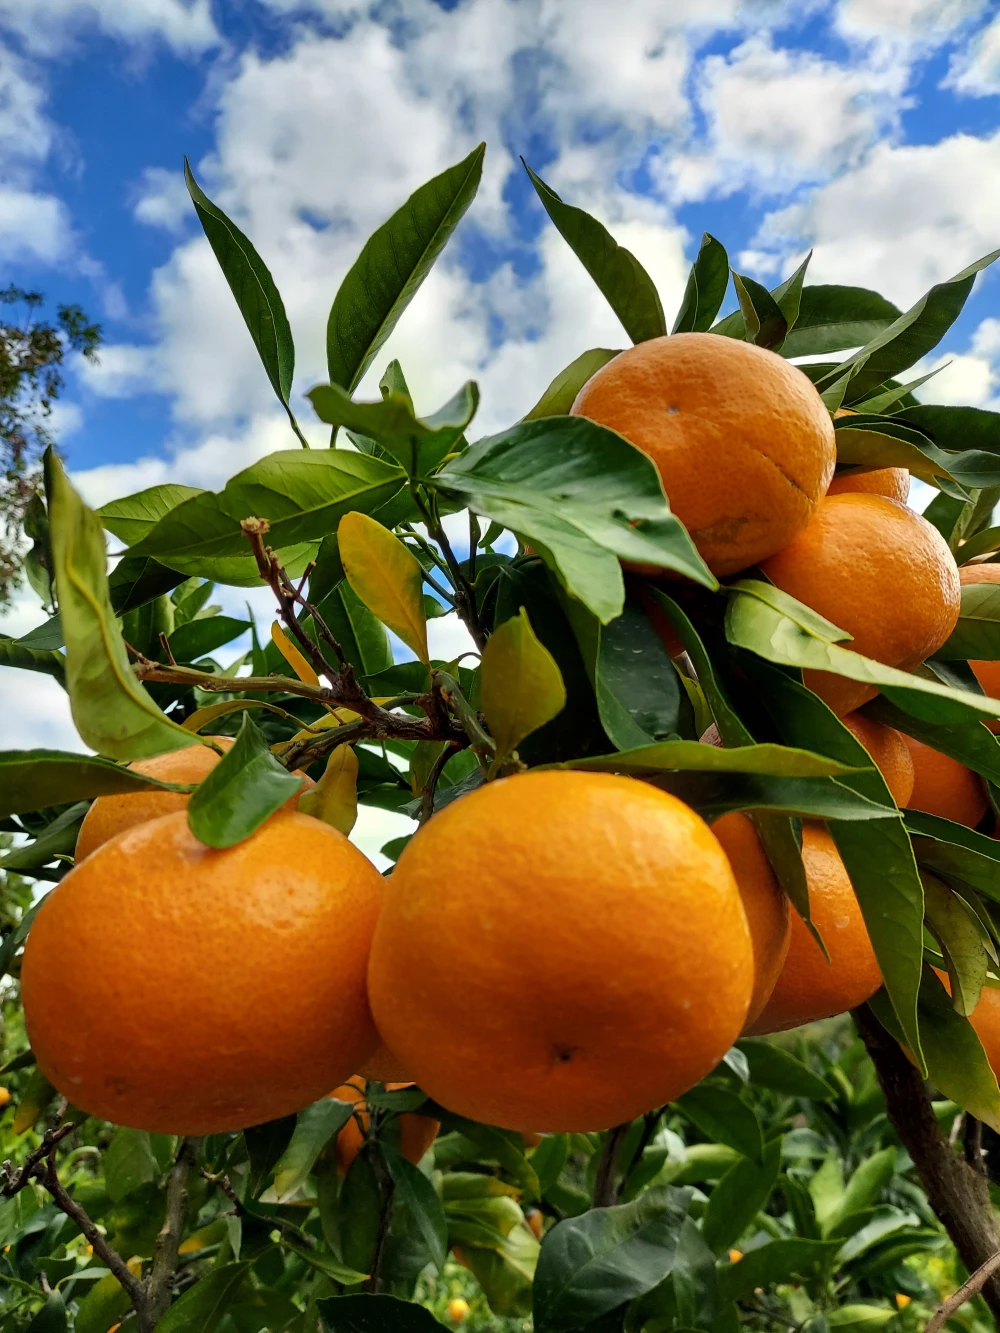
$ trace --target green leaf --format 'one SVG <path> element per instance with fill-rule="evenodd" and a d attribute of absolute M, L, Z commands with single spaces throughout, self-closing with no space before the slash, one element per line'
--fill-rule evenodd
<path fill-rule="evenodd" d="M 0 665 L 47 674 L 57 680 L 61 685 L 65 685 L 66 664 L 64 655 L 57 651 L 33 648 L 5 635 L 0 635 Z"/>
<path fill-rule="evenodd" d="M 252 244 L 240 229 L 201 190 L 185 157 L 185 181 L 206 236 L 234 296 L 276 396 L 285 408 L 294 431 L 304 446 L 305 441 L 299 430 L 289 404 L 293 378 L 295 356 L 292 334 L 283 303 L 269 271 Z"/>
<path fill-rule="evenodd" d="M 878 1329 L 897 1317 L 898 1311 L 890 1307 L 864 1304 L 847 1304 L 830 1312 L 825 1318 L 830 1328 L 839 1330 L 839 1333 L 864 1333 Z"/>
<path fill-rule="evenodd" d="M 255 724 L 249 712 L 244 712 L 236 741 L 195 791 L 188 805 L 188 823 L 194 836 L 208 846 L 219 849 L 233 846 L 247 838 L 272 814 L 301 789 L 304 780 L 285 769 L 272 754 L 265 736 Z"/>
<path fill-rule="evenodd" d="M 974 536 L 962 542 L 961 546 L 955 554 L 960 565 L 966 565 L 973 561 L 977 556 L 994 553 L 1000 549 L 1000 527 L 990 527 L 980 531 Z"/>
<path fill-rule="evenodd" d="M 690 271 L 681 305 L 672 328 L 671 333 L 708 331 L 724 299 L 729 280 L 729 262 L 725 247 L 707 232 L 703 232 L 699 251 Z"/>
<path fill-rule="evenodd" d="M 553 657 L 536 637 L 523 607 L 517 616 L 496 628 L 484 648 L 481 670 L 481 707 L 497 746 L 495 764 L 497 768 L 514 752 L 522 740 L 561 712 L 566 702 L 566 692 L 559 669 Z"/>
<path fill-rule="evenodd" d="M 158 1333 L 214 1333 L 224 1318 L 240 1300 L 246 1289 L 250 1287 L 250 1265 L 244 1262 L 227 1264 L 213 1269 L 182 1294 L 162 1317 L 156 1327 Z"/>
<path fill-rule="evenodd" d="M 522 419 L 527 421 L 554 416 L 568 415 L 577 395 L 583 387 L 601 368 L 620 354 L 619 350 L 596 348 L 584 352 L 559 373 L 549 385 L 535 406 Z"/>
<path fill-rule="evenodd" d="M 907 407 L 895 415 L 895 419 L 926 435 L 939 450 L 960 454 L 967 454 L 988 467 L 990 457 L 1000 453 L 1000 413 L 986 409 L 956 405 L 918 404 Z"/>
<path fill-rule="evenodd" d="M 870 768 L 871 762 L 860 761 L 852 766 L 803 749 L 769 743 L 723 748 L 692 741 L 668 740 L 611 755 L 581 758 L 558 766 L 637 775 L 648 775 L 676 771 L 700 771 L 714 773 L 745 773 L 796 778 L 839 777 Z M 883 818 L 879 810 L 873 808 L 870 817 Z M 860 811 L 867 803 L 875 807 L 876 802 L 864 802 L 858 807 Z"/>
<path fill-rule="evenodd" d="M 337 531 L 339 551 L 349 583 L 361 601 L 405 643 L 425 665 L 429 664 L 425 610 L 422 596 L 423 572 L 415 557 L 397 537 L 373 519 L 364 514 L 352 512 L 342 517 Z"/>
<path fill-rule="evenodd" d="M 179 504 L 201 493 L 201 489 L 173 483 L 164 483 L 105 504 L 96 511 L 106 529 L 128 546 L 136 545 L 162 518 Z"/>
<path fill-rule="evenodd" d="M 945 483 L 965 482 L 970 485 L 997 470 L 1000 460 L 970 454 L 972 472 L 965 466 L 966 458 L 962 455 L 948 454 L 940 449 L 924 434 L 894 417 L 859 414 L 841 418 L 834 423 L 838 465 L 842 468 L 855 468 L 860 471 L 894 467 L 904 468 L 927 483 L 940 486 L 952 493 L 963 494 Z"/>
<path fill-rule="evenodd" d="M 178 662 L 193 662 L 210 654 L 244 633 L 251 628 L 251 622 L 221 615 L 217 615 L 191 621 L 178 627 L 168 638 L 170 651 Z"/>
<path fill-rule="evenodd" d="M 98 1279 L 80 1302 L 75 1318 L 74 1333 L 105 1333 L 131 1309 L 130 1299 L 114 1275 L 104 1270 L 107 1274 Z"/>
<path fill-rule="evenodd" d="M 781 346 L 788 329 L 788 322 L 773 296 L 763 286 L 752 279 L 733 270 L 733 279 L 743 318 L 745 340 L 759 346 L 775 350 Z"/>
<path fill-rule="evenodd" d="M 757 1287 L 768 1288 L 796 1277 L 810 1277 L 825 1257 L 837 1249 L 841 1242 L 796 1238 L 774 1240 L 747 1253 L 741 1260 L 719 1268 L 720 1300 L 738 1300 L 750 1296 Z"/>
<path fill-rule="evenodd" d="M 390 393 L 378 402 L 356 402 L 336 383 L 314 387 L 307 395 L 321 420 L 336 427 L 345 426 L 373 440 L 397 461 L 410 477 L 426 477 L 460 442 L 478 407 L 479 397 L 478 385 L 470 381 L 436 413 L 425 419 L 417 418 L 408 394 Z"/>
<path fill-rule="evenodd" d="M 944 819 L 921 812 L 907 810 L 903 816 L 912 840 L 919 864 L 934 871 L 948 881 L 981 893 L 1000 902 L 1000 843 L 990 837 Z"/>
<path fill-rule="evenodd" d="M 326 1097 L 314 1103 L 298 1113 L 294 1132 L 288 1145 L 274 1168 L 274 1184 L 261 1196 L 264 1203 L 284 1203 L 291 1199 L 306 1182 L 322 1150 L 349 1121 L 354 1111 L 353 1104 Z"/>
<path fill-rule="evenodd" d="M 760 1122 L 751 1107 L 726 1088 L 703 1082 L 678 1099 L 674 1104 L 695 1126 L 710 1138 L 734 1149 L 750 1160 L 762 1165 L 764 1158 L 763 1133 Z"/>
<path fill-rule="evenodd" d="M 574 1333 L 607 1312 L 653 1289 L 667 1276 L 675 1262 L 681 1227 L 686 1216 L 690 1197 L 689 1192 L 660 1187 L 650 1189 L 633 1202 L 615 1207 L 594 1209 L 580 1217 L 561 1221 L 547 1233 L 538 1262 L 533 1295 L 535 1333 Z"/>
<path fill-rule="evenodd" d="M 703 1218 L 702 1233 L 707 1244 L 716 1253 L 723 1253 L 740 1238 L 767 1202 L 776 1184 L 781 1165 L 781 1139 L 777 1138 L 767 1144 L 762 1162 L 758 1163 L 747 1157 L 736 1162 L 713 1189 Z"/>
<path fill-rule="evenodd" d="M 57 1289 L 48 1293 L 42 1308 L 27 1326 L 25 1333 L 64 1333 L 68 1326 L 67 1321 L 67 1314 L 63 1296 Z"/>
<path fill-rule="evenodd" d="M 56 454 L 49 448 L 44 459 L 46 491 L 50 508 L 50 532 L 61 622 L 66 638 L 66 682 L 73 718 L 82 739 L 89 746 L 112 758 L 131 760 L 159 754 L 195 742 L 195 738 L 167 719 L 135 678 L 109 599 L 106 571 L 106 550 L 100 521 L 74 491 Z"/>
<path fill-rule="evenodd" d="M 464 159 L 423 185 L 370 237 L 340 287 L 333 302 L 327 325 L 327 358 L 330 381 L 352 393 L 429 272 L 475 196 L 481 176 L 486 144 L 481 144 Z"/>
<path fill-rule="evenodd" d="M 920 992 L 919 1011 L 922 1045 L 930 1080 L 939 1091 L 977 1118 L 996 1130 L 1000 1127 L 1000 1090 L 978 1036 L 968 1020 L 956 1013 L 947 991 L 931 970 L 925 967 Z M 907 1044 L 883 989 L 868 1002 L 881 1024 L 902 1044 Z"/>
<path fill-rule="evenodd" d="M 915 364 L 939 343 L 960 313 L 973 287 L 976 275 L 1000 256 L 999 250 L 987 255 L 945 282 L 936 284 L 908 310 L 866 343 L 835 372 L 831 372 L 817 385 L 822 390 L 848 370 L 852 373 L 849 394 L 850 402 L 858 401 L 887 379 Z"/>
<path fill-rule="evenodd" d="M 150 557 L 125 557 L 119 560 L 109 578 L 109 590 L 112 607 L 116 615 L 122 616 L 169 592 L 186 579 L 182 573 L 168 568 Z"/>
<path fill-rule="evenodd" d="M 0 870 L 21 872 L 42 867 L 59 855 L 69 856 L 73 854 L 80 825 L 88 807 L 86 802 L 78 802 L 63 811 L 28 844 L 16 847 L 0 857 Z"/>
<path fill-rule="evenodd" d="M 327 595 L 317 608 L 327 627 L 340 644 L 345 656 L 360 676 L 373 675 L 392 667 L 392 651 L 387 631 L 375 614 L 367 608 L 345 579 Z"/>
<path fill-rule="evenodd" d="M 299 553 L 307 543 L 317 543 L 335 528 L 341 516 L 350 511 L 373 511 L 392 497 L 404 482 L 404 474 L 395 466 L 365 455 L 345 450 L 292 451 L 270 453 L 229 480 L 221 492 L 201 492 L 169 512 L 129 555 L 150 555 L 170 562 L 171 568 L 224 582 L 260 583 L 259 572 L 240 525 L 242 519 L 254 516 L 269 522 L 268 544 L 282 556 Z"/>
<path fill-rule="evenodd" d="M 116 1129 L 109 1146 L 102 1157 L 105 1185 L 112 1202 L 118 1202 L 143 1185 L 154 1181 L 158 1174 L 148 1132 L 124 1127 Z"/>
<path fill-rule="evenodd" d="M 316 1302 L 323 1321 L 323 1325 L 327 1333 L 438 1333 L 443 1327 L 425 1307 L 390 1295 L 374 1295 L 362 1294 L 329 1298 Z"/>
<path fill-rule="evenodd" d="M 825 1217 L 823 1223 L 823 1236 L 835 1234 L 851 1216 L 862 1213 L 876 1203 L 896 1172 L 896 1149 L 890 1146 L 864 1159 L 848 1180 L 836 1205 Z"/>
<path fill-rule="evenodd" d="M 597 285 L 634 343 L 665 335 L 667 328 L 660 299 L 652 279 L 632 253 L 617 243 L 602 224 L 583 210 L 567 204 L 533 172 L 522 157 L 522 162 L 544 208 L 557 229 L 573 250 Z"/>
<path fill-rule="evenodd" d="M 357 820 L 358 804 L 357 788 L 359 763 L 354 747 L 343 743 L 331 753 L 319 782 L 301 796 L 298 806 L 299 810 L 332 826 L 346 836 L 350 834 Z"/>
<path fill-rule="evenodd" d="M 981 928 L 963 901 L 933 874 L 925 872 L 923 876 L 927 926 L 940 946 L 950 980 L 953 1006 L 958 1014 L 969 1017 L 978 1005 L 987 976 L 988 960 Z"/>
<path fill-rule="evenodd" d="M 906 406 L 912 406 L 917 402 L 913 397 L 913 392 L 946 368 L 947 363 L 911 381 L 903 383 L 893 380 L 886 381 L 887 387 L 883 387 L 872 396 L 857 404 L 857 411 L 871 413 L 884 413 L 892 406 L 908 398 L 912 401 Z"/>
<path fill-rule="evenodd" d="M 186 787 L 162 782 L 95 756 L 89 756 L 43 749 L 0 752 L 0 818 L 104 795 L 149 790 L 186 791 Z"/>
<path fill-rule="evenodd" d="M 900 316 L 898 308 L 877 293 L 864 288 L 821 284 L 802 287 L 798 317 L 780 349 L 785 357 L 811 356 L 858 347 L 871 341 Z"/>
<path fill-rule="evenodd" d="M 334 1282 L 344 1285 L 354 1286 L 364 1281 L 368 1275 L 360 1273 L 337 1260 L 326 1251 L 311 1247 L 298 1241 L 290 1235 L 284 1235 L 280 1244 L 291 1252 L 300 1256 L 308 1265 Z"/>
<path fill-rule="evenodd" d="M 884 699 L 879 698 L 866 705 L 865 712 L 877 720 L 913 736 L 924 743 L 949 755 L 995 782 L 1000 782 L 1000 740 L 977 719 L 969 718 L 961 722 L 939 723 L 923 722 Z"/>
<path fill-rule="evenodd" d="M 448 1250 L 448 1228 L 442 1204 L 430 1180 L 411 1162 L 384 1144 L 381 1150 L 395 1187 L 397 1200 L 404 1204 L 417 1227 L 431 1260 L 438 1271 L 443 1269 Z"/>
<path fill-rule="evenodd" d="M 1000 584 L 974 583 L 962 586 L 961 608 L 957 625 L 951 636 L 935 655 L 936 659 L 947 661 L 956 660 L 1000 660 Z"/>
<path fill-rule="evenodd" d="M 297 1123 L 297 1116 L 292 1115 L 245 1129 L 243 1133 L 250 1164 L 249 1187 L 251 1197 L 256 1197 L 287 1148 Z"/>
<path fill-rule="evenodd" d="M 615 433 L 582 417 L 556 417 L 518 424 L 504 434 L 481 440 L 436 476 L 433 484 L 448 496 L 516 532 L 542 554 L 568 593 L 582 601 L 604 624 L 618 616 L 624 605 L 624 588 L 619 559 L 649 563 L 681 573 L 708 588 L 717 586 L 683 526 L 669 511 L 658 473 L 650 459 Z"/>
<path fill-rule="evenodd" d="M 822 1102 L 834 1100 L 837 1095 L 835 1089 L 784 1048 L 761 1039 L 742 1039 L 736 1046 L 747 1058 L 751 1083 L 791 1096 Z"/>

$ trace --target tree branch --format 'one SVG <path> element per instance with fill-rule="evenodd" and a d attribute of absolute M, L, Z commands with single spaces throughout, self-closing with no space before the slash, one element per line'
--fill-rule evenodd
<path fill-rule="evenodd" d="M 926 1326 L 924 1333 L 937 1333 L 958 1309 L 981 1290 L 985 1284 L 1000 1268 L 1000 1252 L 997 1252 L 984 1262 L 950 1298 L 941 1304 Z"/>
<path fill-rule="evenodd" d="M 615 1178 L 615 1169 L 619 1150 L 629 1126 L 626 1122 L 607 1131 L 602 1146 L 595 1177 L 593 1204 L 594 1208 L 612 1206 L 616 1201 Z"/>
<path fill-rule="evenodd" d="M 114 1275 L 127 1294 L 140 1318 L 143 1305 L 143 1284 L 128 1267 L 122 1256 L 110 1246 L 102 1233 L 80 1204 L 69 1195 L 59 1180 L 56 1169 L 53 1146 L 46 1159 L 44 1168 L 37 1164 L 32 1171 L 52 1197 L 56 1205 L 64 1214 L 72 1219 L 86 1238 L 94 1253 Z"/>
<path fill-rule="evenodd" d="M 140 1333 L 153 1329 L 170 1304 L 171 1296 L 171 1280 L 176 1272 L 188 1195 L 188 1186 L 200 1140 L 187 1138 L 181 1144 L 167 1182 L 165 1219 L 156 1241 L 150 1273 L 144 1283 L 142 1309 L 138 1312 Z"/>

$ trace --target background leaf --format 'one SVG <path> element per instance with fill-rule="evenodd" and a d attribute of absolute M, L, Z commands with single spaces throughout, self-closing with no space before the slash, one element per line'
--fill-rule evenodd
<path fill-rule="evenodd" d="M 146 790 L 184 790 L 98 757 L 41 749 L 33 750 L 0 752 L 0 818 L 10 815 L 105 795 Z"/>
<path fill-rule="evenodd" d="M 690 1121 L 711 1139 L 727 1145 L 760 1166 L 764 1160 L 764 1145 L 762 1128 L 752 1108 L 726 1088 L 703 1082 L 678 1099 L 675 1104 Z"/>
<path fill-rule="evenodd" d="M 734 1164 L 713 1189 L 702 1221 L 702 1234 L 709 1247 L 717 1253 L 725 1251 L 740 1238 L 766 1203 L 776 1183 L 781 1165 L 781 1138 L 776 1138 L 766 1145 L 762 1162 L 758 1163 L 746 1157 Z"/>
<path fill-rule="evenodd" d="M 330 1333 L 437 1333 L 443 1326 L 423 1307 L 390 1295 L 370 1295 L 364 1294 L 329 1298 L 318 1302 L 318 1308 L 322 1316 L 325 1329 Z"/>

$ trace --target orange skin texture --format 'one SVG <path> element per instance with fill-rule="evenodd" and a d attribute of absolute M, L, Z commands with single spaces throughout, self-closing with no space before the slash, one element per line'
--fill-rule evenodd
<path fill-rule="evenodd" d="M 995 1074 L 1000 1075 L 1000 990 L 989 986 L 984 986 L 979 1001 L 970 1017 L 970 1021 L 980 1040 L 989 1063 Z"/>
<path fill-rule="evenodd" d="M 1000 661 L 978 660 L 968 662 L 983 690 L 991 698 L 1000 699 Z M 959 573 L 962 586 L 985 583 L 1000 583 L 1000 564 L 994 563 L 984 563 L 960 566 Z M 987 726 L 994 731 L 1000 729 L 1000 724 L 993 722 L 987 722 Z"/>
<path fill-rule="evenodd" d="M 887 468 L 858 473 L 836 474 L 827 491 L 827 496 L 850 493 L 861 493 L 878 494 L 905 504 L 909 496 L 910 486 L 910 474 L 906 468 Z"/>
<path fill-rule="evenodd" d="M 386 1083 L 396 1083 L 402 1086 L 410 1086 L 414 1082 L 402 1065 L 384 1044 L 380 1044 L 374 1053 L 360 1068 L 359 1077 L 367 1081 L 376 1081 Z"/>
<path fill-rule="evenodd" d="M 382 894 L 382 878 L 372 864 L 339 832 L 310 816 L 280 810 L 243 843 L 219 852 L 198 842 L 188 828 L 186 812 L 181 811 L 138 825 L 110 840 L 72 870 L 43 901 L 25 947 L 21 977 L 26 1023 L 40 1069 L 63 1094 L 92 1115 L 138 1129 L 186 1136 L 232 1131 L 290 1114 L 325 1095 L 370 1057 L 379 1042 L 366 999 L 365 968 Z"/>
<path fill-rule="evenodd" d="M 365 1099 L 368 1080 L 356 1075 L 353 1080 L 338 1087 L 329 1096 L 353 1104 L 356 1108 L 355 1116 L 348 1121 L 337 1136 L 335 1148 L 338 1172 L 345 1175 L 362 1147 L 370 1121 L 370 1115 Z M 428 1150 L 440 1131 L 440 1121 L 414 1113 L 403 1113 L 398 1117 L 399 1139 L 399 1152 L 415 1166 Z M 391 1091 L 412 1087 L 412 1082 L 386 1082 L 386 1090 Z"/>
<path fill-rule="evenodd" d="M 894 729 L 858 713 L 851 713 L 840 719 L 866 749 L 882 775 L 897 805 L 902 808 L 910 804 L 914 787 L 914 765 L 906 737 Z"/>
<path fill-rule="evenodd" d="M 903 739 L 910 752 L 913 763 L 915 781 L 909 804 L 912 808 L 974 828 L 982 819 L 988 807 L 988 799 L 983 781 L 978 775 L 958 761 L 926 745 L 912 737 L 903 734 Z"/>
<path fill-rule="evenodd" d="M 150 790 L 98 797 L 92 804 L 81 825 L 76 846 L 76 861 L 82 860 L 115 835 L 146 821 L 186 808 L 190 799 L 188 794 Z M 179 783 L 200 783 L 218 763 L 221 756 L 205 744 L 187 747 L 148 759 L 136 761 L 128 765 L 130 769 L 166 782 Z M 306 784 L 286 803 L 286 808 L 293 809 L 303 792 L 316 784 L 301 772 Z M 226 752 L 234 743 L 234 738 L 221 736 L 207 737 Z"/>
<path fill-rule="evenodd" d="M 754 961 L 754 983 L 747 1019 L 751 1023 L 760 1015 L 771 995 L 786 958 L 791 938 L 791 917 L 789 901 L 775 876 L 750 818 L 741 812 L 732 812 L 714 821 L 712 830 L 728 857 L 736 879 L 749 928 Z"/>
<path fill-rule="evenodd" d="M 378 1029 L 428 1095 L 457 1113 L 500 1127 L 538 1132 L 572 1132 L 608 1128 L 672 1100 L 713 1069 L 742 1029 L 754 983 L 750 934 L 728 858 L 703 820 L 675 797 L 627 777 L 568 771 L 535 771 L 489 783 L 449 805 L 424 825 L 408 845 L 387 885 L 369 963 L 369 995 Z M 468 968 L 427 966 L 432 957 L 467 958 Z"/>
<path fill-rule="evenodd" d="M 836 455 L 833 425 L 825 404 L 804 373 L 774 353 L 744 342 L 707 333 L 684 333 L 647 340 L 619 354 L 584 385 L 570 410 L 617 431 L 649 456 L 657 466 L 673 512 L 684 523 L 703 558 L 716 575 L 733 574 L 784 548 L 807 523 L 833 477 Z"/>
<path fill-rule="evenodd" d="M 792 915 L 790 946 L 786 961 L 768 1003 L 758 1019 L 747 1028 L 748 1033 L 758 1035 L 785 1030 L 847 1011 L 869 999 L 881 985 L 881 974 L 850 879 L 830 835 L 823 825 L 806 821 L 803 825 L 803 855 L 813 920 L 831 955 L 829 964 L 797 912 Z"/>
<path fill-rule="evenodd" d="M 957 623 L 960 607 L 959 571 L 944 539 L 928 521 L 896 502 L 880 495 L 848 493 L 822 499 L 811 522 L 785 549 L 760 563 L 770 581 L 854 637 L 840 645 L 889 666 L 911 671 L 944 644 Z M 841 717 L 877 695 L 877 687 L 825 672 L 805 670 L 804 681 Z"/>

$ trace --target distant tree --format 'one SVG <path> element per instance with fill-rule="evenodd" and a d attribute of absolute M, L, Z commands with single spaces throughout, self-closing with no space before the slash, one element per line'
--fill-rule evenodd
<path fill-rule="evenodd" d="M 50 425 L 52 407 L 64 387 L 63 364 L 68 351 L 79 351 L 89 360 L 94 361 L 103 336 L 99 325 L 92 323 L 79 305 L 58 305 L 54 323 L 38 318 L 45 301 L 42 294 L 11 285 L 0 291 L 0 306 L 8 308 L 13 318 L 0 320 L 0 607 L 8 604 L 25 568 L 25 536 L 41 541 L 39 523 L 44 514 L 37 499 L 41 478 L 38 460 L 42 451 L 53 441 Z M 47 580 L 43 568 L 42 557 L 28 564 L 28 576 L 44 597 Z"/>

